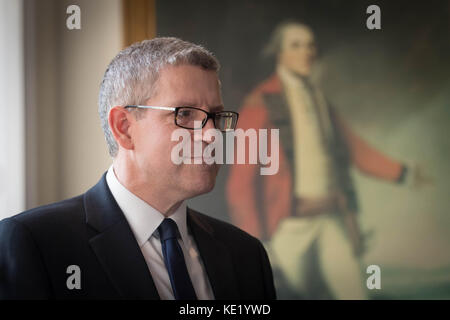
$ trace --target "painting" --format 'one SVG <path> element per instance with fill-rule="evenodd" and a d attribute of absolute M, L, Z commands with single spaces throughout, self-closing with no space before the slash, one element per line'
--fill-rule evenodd
<path fill-rule="evenodd" d="M 221 63 L 220 77 L 226 109 L 239 112 L 238 129 L 278 129 L 279 136 L 279 158 L 279 170 L 273 175 L 260 175 L 257 164 L 224 164 L 213 192 L 190 202 L 192 207 L 214 213 L 217 218 L 228 221 L 261 240 L 266 248 L 273 268 L 278 297 L 282 299 L 404 299 L 450 298 L 450 203 L 447 192 L 450 178 L 448 127 L 450 112 L 450 63 L 449 58 L 450 4 L 446 1 L 419 2 L 395 1 L 377 1 L 376 5 L 367 1 L 287 1 L 251 0 L 214 2 L 198 0 L 189 2 L 155 1 L 156 36 L 174 36 L 203 45 L 212 51 Z"/>

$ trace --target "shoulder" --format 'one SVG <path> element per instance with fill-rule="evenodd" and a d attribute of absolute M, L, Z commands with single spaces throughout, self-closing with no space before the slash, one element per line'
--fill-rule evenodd
<path fill-rule="evenodd" d="M 240 117 L 239 121 L 246 121 L 251 122 L 253 127 L 253 123 L 263 122 L 267 119 L 268 115 L 267 107 L 268 107 L 266 102 L 267 97 L 279 97 L 282 93 L 282 87 L 281 82 L 278 76 L 275 74 L 270 77 L 256 86 L 244 99 L 243 104 L 240 110 Z"/>
<path fill-rule="evenodd" d="M 277 74 L 272 74 L 271 76 L 260 83 L 251 91 L 251 94 L 262 94 L 260 95 L 269 94 L 277 94 L 281 93 L 282 89 L 282 84 L 280 79 Z"/>
<path fill-rule="evenodd" d="M 34 299 L 49 298 L 52 292 L 50 278 L 54 279 L 55 275 L 51 271 L 73 258 L 74 249 L 80 252 L 79 247 L 83 245 L 79 235 L 81 223 L 76 222 L 84 220 L 83 207 L 83 197 L 79 196 L 74 198 L 32 209 L 0 221 L 0 269 L 1 273 L 0 286 L 0 299 L 20 299 L 29 298 Z M 59 273 L 55 273 L 57 278 Z"/>
<path fill-rule="evenodd" d="M 212 248 L 219 248 L 224 246 L 226 250 L 220 252 L 220 254 L 213 256 L 215 261 L 225 264 L 230 261 L 235 275 L 241 295 L 239 299 L 274 299 L 276 296 L 273 281 L 273 277 L 268 256 L 261 242 L 256 238 L 236 227 L 228 223 L 205 215 L 189 208 L 190 212 L 190 219 L 195 219 L 195 223 L 206 232 L 210 234 L 210 237 L 202 236 L 203 241 L 217 242 Z M 204 242 L 203 247 L 208 246 Z M 217 246 L 218 242 L 222 245 Z M 230 256 L 230 260 L 226 258 Z"/>
<path fill-rule="evenodd" d="M 212 217 L 189 208 L 190 218 L 200 225 L 203 229 L 211 234 L 215 239 L 220 241 L 230 247 L 249 248 L 258 248 L 262 247 L 261 241 L 246 232 L 231 224 L 221 220 Z"/>
<path fill-rule="evenodd" d="M 3 237 L 5 232 L 6 233 L 13 230 L 18 231 L 24 231 L 40 233 L 44 233 L 52 229 L 58 228 L 62 225 L 71 225 L 77 220 L 83 219 L 83 196 L 81 195 L 76 197 L 58 202 L 41 206 L 31 209 L 25 211 L 0 221 L 0 237 Z"/>
<path fill-rule="evenodd" d="M 282 86 L 281 82 L 279 78 L 275 73 L 268 78 L 260 83 L 250 91 L 250 92 L 246 97 L 245 102 L 247 103 L 260 99 L 265 95 L 270 94 L 280 94 L 282 91 Z"/>

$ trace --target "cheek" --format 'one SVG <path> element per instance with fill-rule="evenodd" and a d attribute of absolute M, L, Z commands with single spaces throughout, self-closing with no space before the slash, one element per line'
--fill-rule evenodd
<path fill-rule="evenodd" d="M 170 134 L 166 133 L 160 128 L 151 127 L 147 127 L 140 130 L 138 139 L 136 139 L 136 152 L 139 157 L 143 158 L 143 160 L 148 163 L 150 162 L 155 163 L 163 161 L 161 160 L 167 161 L 167 153 L 170 157 L 171 144 L 174 143 L 170 141 Z"/>
<path fill-rule="evenodd" d="M 300 57 L 299 52 L 293 51 L 287 51 L 283 56 L 284 65 L 291 66 L 291 67 L 296 65 L 299 63 Z"/>

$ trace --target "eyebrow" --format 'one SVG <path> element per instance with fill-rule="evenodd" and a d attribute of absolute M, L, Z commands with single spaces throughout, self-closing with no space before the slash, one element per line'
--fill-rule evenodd
<path fill-rule="evenodd" d="M 223 105 L 220 105 L 216 106 L 210 107 L 210 111 L 212 112 L 217 111 L 222 111 L 224 110 L 224 106 Z"/>
<path fill-rule="evenodd" d="M 193 107 L 200 108 L 203 106 L 199 106 L 196 104 L 194 103 L 178 102 L 176 103 L 170 104 L 171 106 L 178 107 L 184 106 L 187 107 Z M 214 112 L 223 111 L 224 109 L 224 105 L 220 104 L 222 105 L 210 106 L 208 106 L 210 110 L 210 112 Z"/>

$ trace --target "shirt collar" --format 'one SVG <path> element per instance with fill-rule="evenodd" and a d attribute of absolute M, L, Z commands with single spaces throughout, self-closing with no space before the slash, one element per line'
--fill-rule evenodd
<path fill-rule="evenodd" d="M 304 81 L 301 77 L 297 76 L 291 71 L 289 70 L 285 67 L 281 65 L 280 64 L 277 68 L 277 73 L 283 83 L 283 84 L 291 86 L 304 87 Z"/>
<path fill-rule="evenodd" d="M 114 172 L 113 166 L 110 166 L 107 173 L 106 178 L 107 183 L 110 190 L 117 203 L 124 214 L 138 243 L 141 248 L 152 235 L 159 238 L 158 232 L 155 232 L 165 217 L 164 215 L 149 204 L 134 194 L 119 182 Z M 174 220 L 177 225 L 183 242 L 187 244 L 188 238 L 188 234 L 186 216 L 186 205 L 184 200 L 175 211 L 175 212 L 168 217 Z"/>

